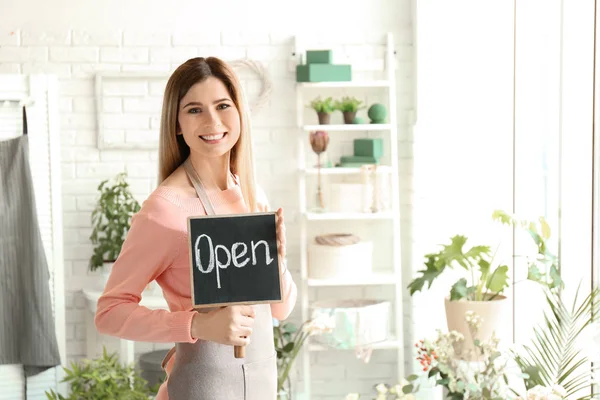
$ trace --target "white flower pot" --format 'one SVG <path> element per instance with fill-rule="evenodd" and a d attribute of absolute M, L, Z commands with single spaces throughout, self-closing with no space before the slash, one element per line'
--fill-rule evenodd
<path fill-rule="evenodd" d="M 106 285 L 108 280 L 114 263 L 112 262 L 105 262 L 103 263 L 102 272 L 102 289 L 104 289 Z"/>
<path fill-rule="evenodd" d="M 494 300 L 488 301 L 469 301 L 463 300 L 451 301 L 447 296 L 445 299 L 445 307 L 448 330 L 461 333 L 464 337 L 464 341 L 462 346 L 455 346 L 455 351 L 460 352 L 474 350 L 474 339 L 485 341 L 490 339 L 493 333 L 503 342 L 506 338 L 506 327 L 509 320 L 509 308 L 510 304 L 507 300 L 505 296 L 499 295 Z M 475 338 L 472 337 L 466 317 L 468 311 L 474 312 L 482 321 Z M 462 358 L 473 361 L 479 358 L 472 355 L 467 357 Z"/>

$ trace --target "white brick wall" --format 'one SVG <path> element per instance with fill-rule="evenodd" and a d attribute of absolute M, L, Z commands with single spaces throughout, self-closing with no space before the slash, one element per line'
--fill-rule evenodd
<path fill-rule="evenodd" d="M 381 0 L 372 3 L 356 2 L 340 10 L 326 4 L 338 17 L 348 13 L 348 18 L 324 18 L 321 33 L 312 31 L 314 23 L 293 21 L 290 13 L 280 11 L 271 31 L 267 19 L 262 33 L 244 30 L 227 20 L 223 25 L 214 19 L 205 30 L 198 31 L 195 24 L 173 24 L 171 28 L 146 30 L 115 27 L 116 21 L 138 20 L 141 15 L 136 7 L 121 9 L 114 20 L 98 18 L 84 20 L 85 16 L 111 14 L 105 9 L 92 11 L 73 4 L 56 13 L 56 21 L 20 26 L 19 21 L 26 20 L 26 8 L 20 4 L 7 14 L 12 24 L 3 24 L 5 17 L 0 16 L 0 26 L 15 26 L 15 29 L 0 29 L 0 72 L 43 73 L 57 74 L 60 79 L 60 115 L 62 135 L 62 158 L 68 354 L 70 360 L 85 357 L 85 305 L 79 290 L 95 286 L 100 277 L 87 271 L 87 261 L 91 255 L 90 234 L 90 213 L 98 182 L 126 168 L 136 197 L 142 201 L 155 186 L 157 150 L 98 150 L 97 145 L 93 78 L 97 72 L 134 71 L 159 71 L 168 73 L 185 59 L 200 55 L 215 55 L 230 60 L 247 57 L 262 61 L 267 66 L 273 81 L 273 95 L 268 106 L 254 118 L 255 140 L 262 150 L 256 155 L 258 174 L 272 204 L 284 206 L 287 216 L 292 269 L 299 280 L 298 271 L 297 226 L 294 220 L 298 207 L 295 180 L 296 161 L 295 116 L 294 74 L 288 64 L 294 34 L 308 35 L 312 42 L 326 44 L 333 48 L 337 57 L 357 64 L 375 58 L 377 63 L 383 61 L 385 32 L 391 31 L 395 35 L 398 67 L 398 92 L 400 131 L 400 156 L 405 266 L 410 269 L 412 234 L 412 139 L 407 123 L 407 112 L 412 106 L 411 82 L 412 68 L 409 1 Z M 158 111 L 164 83 L 152 81 L 134 80 L 127 82 L 106 79 L 103 88 L 105 97 L 102 106 L 107 141 L 146 140 L 158 127 L 156 118 L 151 118 L 149 110 Z M 359 390 L 369 394 L 373 383 L 394 378 L 394 351 L 376 351 L 369 366 L 362 365 L 351 353 L 328 352 L 312 355 L 314 386 L 313 399 L 341 399 L 348 390 Z M 157 1 L 159 9 L 143 13 L 147 25 L 172 16 L 172 7 Z M 307 1 L 302 8 L 313 10 L 307 16 L 321 13 L 322 2 Z M 119 343 L 112 338 L 103 338 L 103 343 L 115 352 Z M 161 347 L 141 344 L 135 348 L 139 352 Z M 228 6 L 233 9 L 246 3 L 240 1 Z M 410 326 L 404 333 L 410 346 Z M 179 13 L 190 13 L 184 8 L 178 8 Z M 300 316 L 298 306 L 293 318 Z"/>

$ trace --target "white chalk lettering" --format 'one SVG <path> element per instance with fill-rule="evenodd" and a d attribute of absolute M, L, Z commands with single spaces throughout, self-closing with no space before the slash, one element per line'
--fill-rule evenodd
<path fill-rule="evenodd" d="M 260 244 L 264 244 L 265 249 L 266 265 L 270 265 L 273 260 L 274 259 L 270 257 L 270 253 L 268 245 L 266 241 L 265 240 L 261 240 L 256 243 L 255 244 L 253 240 L 252 243 L 252 261 L 253 265 L 256 265 L 256 247 Z"/>
<path fill-rule="evenodd" d="M 225 269 L 230 265 L 231 261 L 231 255 L 226 247 L 222 245 L 217 245 L 214 250 L 215 254 L 216 264 L 217 268 L 216 272 L 217 276 L 217 285 L 219 289 L 221 288 L 220 281 L 220 277 L 219 268 L 221 269 Z M 219 259 L 218 252 L 219 250 L 223 250 L 227 256 L 227 260 L 226 264 L 222 264 Z"/>
<path fill-rule="evenodd" d="M 212 240 L 207 234 L 201 234 L 197 239 L 195 245 L 195 249 L 196 267 L 203 273 L 209 273 L 213 270 L 214 266 L 214 254 L 213 249 Z M 200 240 L 205 236 L 207 240 L 210 248 L 210 254 L 209 263 L 207 269 L 203 269 L 201 261 L 200 246 Z"/>
<path fill-rule="evenodd" d="M 208 274 L 215 270 L 217 283 L 217 288 L 221 289 L 220 269 L 226 269 L 231 263 L 238 268 L 246 266 L 250 260 L 249 256 L 244 257 L 248 251 L 247 244 L 239 242 L 233 244 L 230 251 L 225 245 L 220 245 L 213 246 L 213 242 L 209 235 L 203 234 L 196 239 L 194 248 L 195 262 L 196 267 L 202 274 Z M 264 239 L 257 242 L 251 241 L 252 257 L 252 265 L 257 265 L 256 249 L 260 244 L 264 245 L 265 253 L 265 261 L 268 266 L 275 260 L 271 257 L 268 244 Z M 202 238 L 206 239 L 209 250 L 209 257 L 207 266 L 202 264 L 200 246 Z M 218 257 L 223 252 L 226 258 L 226 262 L 222 263 L 222 257 Z"/>
<path fill-rule="evenodd" d="M 244 256 L 247 252 L 247 245 L 244 243 L 234 243 L 232 247 L 233 259 L 233 265 L 239 268 L 243 267 L 249 262 L 249 258 L 246 258 L 241 264 L 238 260 L 239 258 Z M 243 250 L 239 255 L 237 251 L 239 246 L 243 246 Z"/>

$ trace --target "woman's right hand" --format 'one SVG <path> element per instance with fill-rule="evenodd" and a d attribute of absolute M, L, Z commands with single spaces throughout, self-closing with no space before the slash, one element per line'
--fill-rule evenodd
<path fill-rule="evenodd" d="M 210 341 L 222 344 L 236 346 L 245 346 L 249 344 L 254 322 L 255 315 L 253 307 L 248 305 L 237 305 L 235 306 L 228 306 L 204 313 L 196 313 L 192 319 L 191 333 L 192 337 L 202 340 Z"/>

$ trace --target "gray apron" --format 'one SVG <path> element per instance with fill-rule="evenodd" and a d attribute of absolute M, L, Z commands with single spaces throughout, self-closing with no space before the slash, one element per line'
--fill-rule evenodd
<path fill-rule="evenodd" d="M 239 359 L 234 358 L 234 347 L 213 342 L 199 340 L 195 343 L 177 343 L 175 347 L 175 360 L 167 381 L 169 400 L 275 400 L 277 389 L 277 374 L 276 355 L 274 347 L 271 310 L 269 304 L 253 305 L 256 314 L 249 345 L 245 348 L 245 358 Z M 183 165 L 208 215 L 215 215 L 213 207 L 189 159 Z M 165 360 L 163 365 L 169 361 Z"/>
<path fill-rule="evenodd" d="M 29 148 L 25 110 L 23 107 L 23 135 L 0 142 L 0 364 L 23 364 L 25 376 L 29 377 L 61 364 L 51 303 L 49 283 L 49 270 L 38 223 L 34 192 L 29 162 Z"/>

